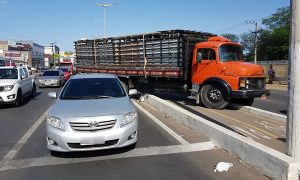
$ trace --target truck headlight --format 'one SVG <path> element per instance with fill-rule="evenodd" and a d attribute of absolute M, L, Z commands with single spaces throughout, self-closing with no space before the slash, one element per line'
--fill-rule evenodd
<path fill-rule="evenodd" d="M 248 89 L 250 84 L 250 80 L 246 78 L 241 78 L 239 82 L 239 86 L 240 88 L 244 88 Z"/>
<path fill-rule="evenodd" d="M 48 117 L 47 119 L 47 123 L 51 126 L 53 127 L 64 131 L 65 129 L 65 127 L 61 119 L 60 119 L 56 117 Z"/>
<path fill-rule="evenodd" d="M 137 113 L 135 112 L 130 112 L 126 114 L 125 114 L 123 118 L 121 123 L 121 127 L 125 126 L 125 125 L 130 123 L 136 119 L 137 117 Z"/>
<path fill-rule="evenodd" d="M 5 85 L 3 91 L 11 91 L 14 87 L 14 85 Z"/>

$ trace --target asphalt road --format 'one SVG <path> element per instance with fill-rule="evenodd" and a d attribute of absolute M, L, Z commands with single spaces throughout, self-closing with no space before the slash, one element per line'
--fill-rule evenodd
<path fill-rule="evenodd" d="M 59 89 L 42 89 L 36 98 L 28 100 L 22 107 L 16 108 L 5 106 L 0 106 L 0 113 L 0 179 L 11 180 L 16 180 L 20 179 L 24 180 L 41 179 L 47 180 L 74 179 L 170 179 L 243 179 L 268 179 L 240 162 L 239 160 L 218 148 L 204 136 L 195 133 L 156 111 L 155 108 L 140 103 L 140 106 L 153 114 L 157 119 L 150 118 L 143 109 L 138 110 L 139 118 L 139 123 L 138 142 L 135 149 L 126 148 L 109 150 L 80 153 L 57 153 L 52 156 L 46 148 L 45 131 L 45 123 L 43 116 L 48 108 L 52 104 L 53 100 L 47 97 L 47 92 Z M 215 165 L 221 161 L 233 163 L 233 167 L 230 168 L 228 172 L 213 172 Z"/>
<path fill-rule="evenodd" d="M 189 99 L 187 94 L 183 94 L 157 93 L 156 95 L 161 98 L 166 100 L 172 102 L 180 107 L 189 111 L 197 115 L 234 132 L 238 133 L 255 141 L 270 147 L 283 153 L 287 152 L 286 151 L 286 122 L 279 121 L 249 113 L 236 108 L 235 106 L 230 106 L 225 109 L 221 110 L 216 110 L 207 108 L 200 105 L 195 105 L 195 101 L 193 99 Z M 265 103 L 263 107 L 272 108 L 277 103 L 271 100 L 270 101 L 262 100 Z M 281 97 L 281 95 L 277 96 L 273 95 L 276 98 Z"/>
<path fill-rule="evenodd" d="M 260 99 L 261 98 L 256 98 L 252 106 L 257 108 L 280 114 L 287 115 L 288 99 L 288 92 L 283 90 L 279 90 L 271 89 L 271 95 L 266 98 L 266 100 Z"/>

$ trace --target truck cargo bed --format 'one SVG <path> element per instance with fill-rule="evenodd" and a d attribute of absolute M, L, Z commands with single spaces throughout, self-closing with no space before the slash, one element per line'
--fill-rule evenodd
<path fill-rule="evenodd" d="M 166 77 L 179 78 L 185 80 L 187 80 L 189 72 L 192 53 L 195 43 L 205 41 L 214 34 L 193 31 L 179 30 L 170 30 L 168 31 L 162 31 L 151 33 L 126 36 L 99 39 L 85 40 L 80 40 L 75 42 L 76 58 L 76 70 L 80 72 L 91 72 L 110 73 L 122 75 L 135 76 Z"/>

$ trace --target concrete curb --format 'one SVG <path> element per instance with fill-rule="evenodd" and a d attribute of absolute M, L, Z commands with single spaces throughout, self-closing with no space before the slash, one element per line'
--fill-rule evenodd
<path fill-rule="evenodd" d="M 256 170 L 273 179 L 284 179 L 282 180 L 292 179 L 299 180 L 300 176 L 300 162 L 286 155 L 264 145 L 258 143 L 248 138 L 238 134 L 220 126 L 209 121 L 186 110 L 185 110 L 178 106 L 152 95 L 146 95 L 146 102 L 157 108 L 161 111 L 165 113 L 184 125 L 197 132 L 201 133 L 205 135 L 215 144 L 219 146 L 223 149 L 235 155 L 244 162 L 256 169 Z"/>
<path fill-rule="evenodd" d="M 235 107 L 234 108 L 242 110 L 242 111 L 246 112 L 260 116 L 267 118 L 270 118 L 278 121 L 285 122 L 287 121 L 287 116 L 281 114 L 275 113 L 268 111 L 264 110 L 249 106 L 235 105 L 231 105 Z"/>

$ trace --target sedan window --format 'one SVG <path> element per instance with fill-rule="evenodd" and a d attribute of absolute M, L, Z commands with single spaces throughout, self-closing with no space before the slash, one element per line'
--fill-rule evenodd
<path fill-rule="evenodd" d="M 43 74 L 43 76 L 59 76 L 59 71 L 45 71 Z"/>
<path fill-rule="evenodd" d="M 64 89 L 60 97 L 62 99 L 92 99 L 107 98 L 118 97 L 122 97 L 126 96 L 126 94 L 122 87 L 122 86 L 118 80 L 119 79 L 113 78 L 87 78 L 85 79 L 73 79 L 69 80 Z"/>

